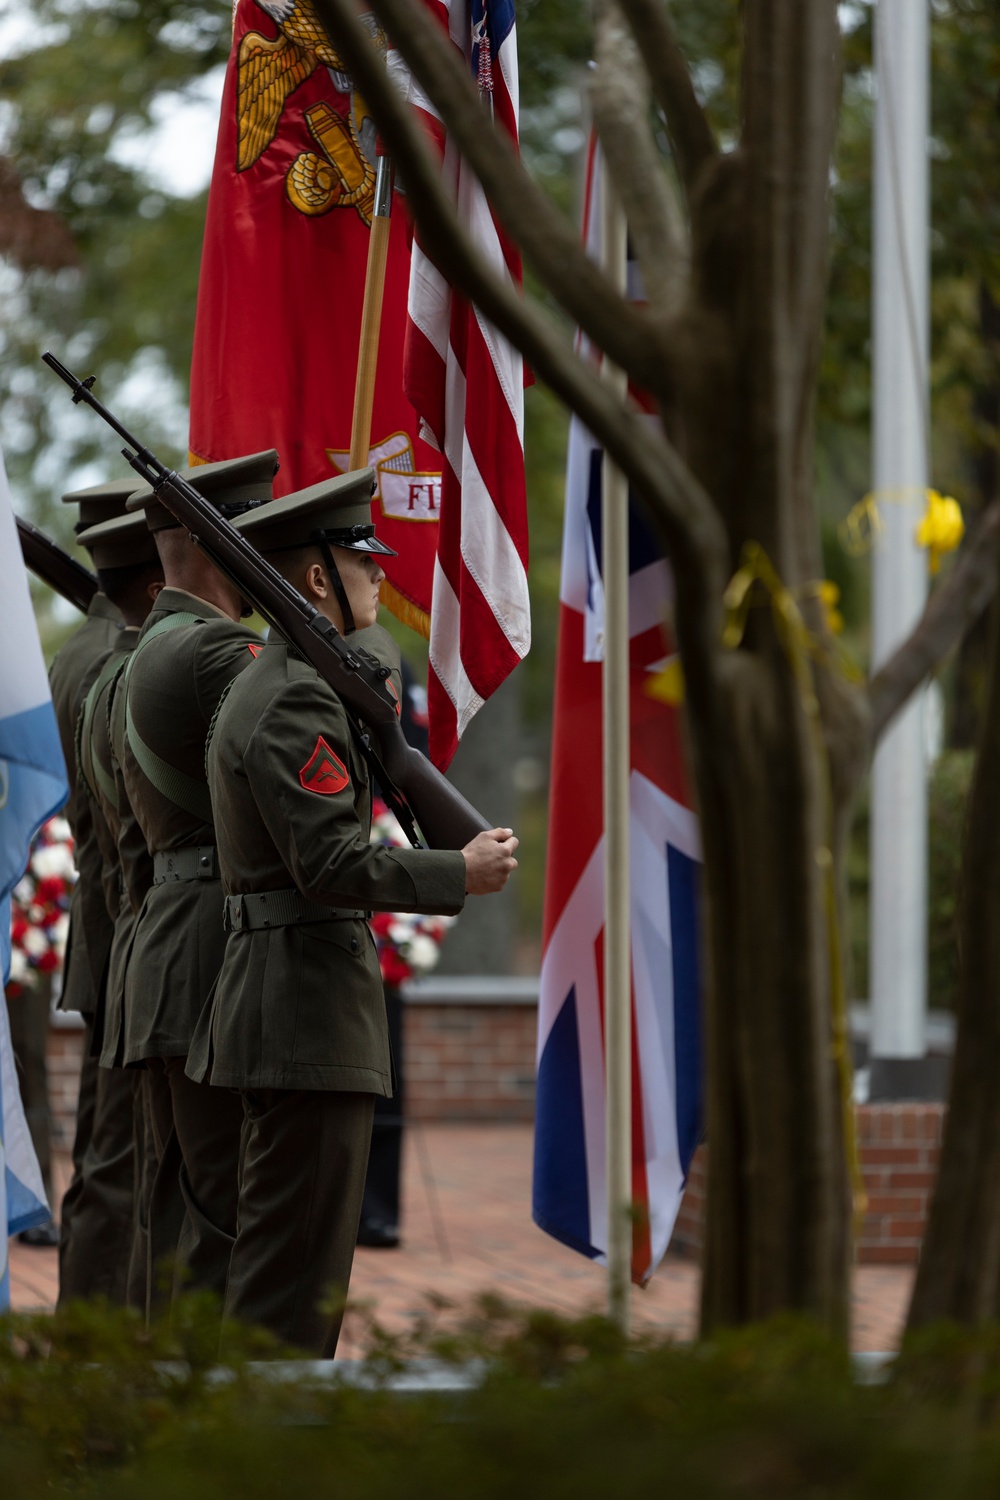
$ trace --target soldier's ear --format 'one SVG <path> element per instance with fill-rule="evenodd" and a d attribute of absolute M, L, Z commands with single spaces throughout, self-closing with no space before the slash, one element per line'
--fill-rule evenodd
<path fill-rule="evenodd" d="M 324 566 L 319 562 L 314 562 L 307 566 L 304 580 L 306 596 L 324 600 L 328 597 L 329 586 Z"/>

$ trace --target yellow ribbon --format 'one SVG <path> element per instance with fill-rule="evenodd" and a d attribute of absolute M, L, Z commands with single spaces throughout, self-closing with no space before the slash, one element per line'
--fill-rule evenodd
<path fill-rule="evenodd" d="M 923 500 L 927 508 L 915 531 L 916 543 L 930 552 L 929 565 L 932 576 L 939 570 L 941 556 L 957 548 L 963 537 L 965 528 L 960 506 L 953 497 L 942 496 L 938 491 L 914 486 L 903 486 L 870 492 L 853 506 L 838 528 L 841 544 L 849 555 L 859 558 L 871 551 L 884 527 L 879 511 L 879 503 L 911 504 Z"/>
<path fill-rule="evenodd" d="M 805 624 L 795 596 L 783 583 L 764 549 L 756 541 L 744 544 L 740 565 L 723 594 L 726 614 L 722 635 L 723 645 L 734 650 L 742 643 L 756 585 L 762 588 L 769 603 L 778 637 L 793 673 L 820 769 L 826 843 L 814 851 L 815 862 L 822 872 L 829 956 L 832 1030 L 831 1053 L 837 1067 L 841 1088 L 845 1151 L 852 1188 L 855 1235 L 867 1205 L 858 1151 L 854 1116 L 853 1073 L 848 1040 L 847 1007 L 833 854 L 834 830 L 833 805 L 828 754 L 809 659 L 827 654 Z M 812 587 L 822 600 L 823 583 Z"/>
<path fill-rule="evenodd" d="M 965 527 L 962 513 L 957 501 L 951 497 L 945 497 L 935 490 L 927 490 L 927 511 L 915 530 L 915 538 L 918 545 L 927 549 L 929 553 L 929 569 L 932 576 L 939 571 L 941 556 L 956 549 L 963 538 Z"/>

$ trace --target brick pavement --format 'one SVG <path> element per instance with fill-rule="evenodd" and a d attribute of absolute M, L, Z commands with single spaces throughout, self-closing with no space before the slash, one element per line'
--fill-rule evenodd
<path fill-rule="evenodd" d="M 352 1301 L 369 1304 L 378 1320 L 390 1330 L 404 1331 L 427 1305 L 427 1293 L 466 1303 L 480 1291 L 494 1291 L 513 1301 L 547 1307 L 568 1315 L 603 1306 L 604 1271 L 541 1233 L 530 1221 L 531 1129 L 530 1125 L 412 1125 L 406 1138 L 404 1247 L 396 1251 L 358 1250 L 351 1287 Z M 860 1350 L 890 1350 L 897 1342 L 912 1283 L 912 1267 L 862 1266 L 855 1269 L 853 1286 L 854 1346 Z M 635 1292 L 635 1326 L 685 1339 L 694 1336 L 697 1318 L 698 1270 L 694 1261 L 669 1255 L 646 1290 Z M 52 1308 L 56 1292 L 56 1252 L 29 1249 L 11 1245 L 12 1296 L 15 1307 Z M 339 1350 L 345 1358 L 360 1352 L 349 1324 Z M 58 1162 L 61 1180 L 65 1175 L 65 1161 Z"/>

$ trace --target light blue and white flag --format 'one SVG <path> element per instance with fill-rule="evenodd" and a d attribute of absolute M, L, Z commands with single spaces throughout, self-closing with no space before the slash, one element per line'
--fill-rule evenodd
<path fill-rule="evenodd" d="M 0 452 L 0 972 L 6 985 L 10 964 L 10 893 L 26 869 L 31 841 L 43 823 L 63 806 L 68 794 L 66 773 L 45 666 L 14 518 L 3 460 Z M 50 1219 L 38 1163 L 27 1127 L 15 1071 L 6 1004 L 0 994 L 0 1231 L 6 1223 L 6 1234 L 0 1232 L 0 1309 L 9 1306 L 8 1236 Z"/>

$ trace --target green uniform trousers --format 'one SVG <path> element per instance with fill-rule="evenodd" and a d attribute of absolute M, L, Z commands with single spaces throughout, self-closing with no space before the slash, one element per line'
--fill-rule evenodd
<path fill-rule="evenodd" d="M 91 1055 L 92 1023 L 86 1022 L 83 1043 L 83 1053 L 72 1155 L 72 1172 L 70 1182 L 63 1196 L 60 1209 L 59 1275 L 60 1298 L 64 1295 L 61 1290 L 77 1280 L 73 1240 L 73 1221 L 83 1188 L 83 1171 L 85 1154 L 91 1138 L 96 1106 L 98 1067 L 97 1059 Z"/>
<path fill-rule="evenodd" d="M 102 1296 L 117 1305 L 125 1305 L 133 1227 L 135 1162 L 132 1079 L 121 1072 L 101 1069 L 89 1055 L 85 1060 L 80 1093 L 93 1099 L 89 1134 L 77 1161 L 77 1146 L 74 1150 L 74 1178 L 67 1192 L 71 1211 L 67 1217 L 64 1199 L 60 1252 L 59 1305 L 74 1299 Z"/>
<path fill-rule="evenodd" d="M 185 1210 L 179 1182 L 181 1155 L 174 1127 L 170 1087 L 160 1059 L 141 1071 L 142 1155 L 132 1258 L 129 1277 L 129 1303 L 145 1313 L 147 1321 L 170 1304 L 174 1287 L 179 1239 L 184 1222 Z"/>
<path fill-rule="evenodd" d="M 343 1301 L 348 1289 L 361 1208 L 372 1127 L 374 1095 L 367 1093 L 263 1089 L 243 1092 L 245 1116 L 240 1167 L 239 1217 L 226 1298 L 226 1317 L 269 1329 L 282 1342 L 326 1359 L 334 1356 L 342 1318 L 342 1308 L 321 1308 L 326 1299 Z"/>
<path fill-rule="evenodd" d="M 153 1134 L 156 1163 L 150 1201 L 151 1268 L 172 1251 L 168 1238 L 176 1228 L 172 1296 L 184 1289 L 212 1291 L 223 1300 L 236 1231 L 240 1149 L 244 1110 L 238 1093 L 192 1081 L 184 1072 L 186 1057 L 150 1058 L 147 1068 L 153 1083 Z"/>

